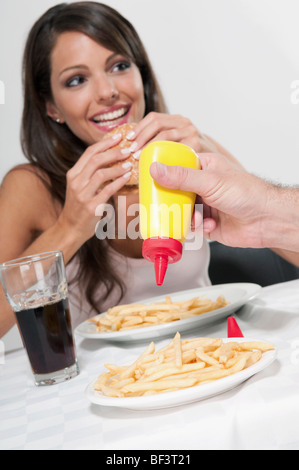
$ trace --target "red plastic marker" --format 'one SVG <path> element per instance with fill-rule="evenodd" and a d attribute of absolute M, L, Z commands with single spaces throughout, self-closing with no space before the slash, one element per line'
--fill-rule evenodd
<path fill-rule="evenodd" d="M 235 318 L 231 316 L 232 317 L 228 317 L 227 322 L 228 339 L 229 338 L 237 338 L 244 337 L 244 336 L 240 328 L 239 327 Z"/>

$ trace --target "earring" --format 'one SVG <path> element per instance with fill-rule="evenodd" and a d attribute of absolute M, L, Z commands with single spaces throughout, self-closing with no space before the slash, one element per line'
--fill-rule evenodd
<path fill-rule="evenodd" d="M 58 117 L 56 120 L 56 123 L 60 123 L 60 119 Z"/>

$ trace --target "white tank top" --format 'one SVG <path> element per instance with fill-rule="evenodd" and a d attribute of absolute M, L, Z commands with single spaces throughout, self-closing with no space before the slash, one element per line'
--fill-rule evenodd
<path fill-rule="evenodd" d="M 169 294 L 188 289 L 192 289 L 198 287 L 205 287 L 211 285 L 208 273 L 208 269 L 210 257 L 210 251 L 208 242 L 203 240 L 202 248 L 195 250 L 187 249 L 187 242 L 184 244 L 183 255 L 179 262 L 169 265 L 167 271 L 164 281 L 163 286 L 157 286 L 155 278 L 154 264 L 142 258 L 138 259 L 125 257 L 114 250 L 110 247 L 108 248 L 114 268 L 119 277 L 124 281 L 126 287 L 126 291 L 124 296 L 119 303 L 119 289 L 115 288 L 106 300 L 102 305 L 101 311 L 105 312 L 108 308 L 118 304 L 124 304 L 140 302 L 152 297 Z M 98 314 L 91 307 L 87 301 L 81 287 L 76 283 L 69 284 L 69 298 L 72 321 L 73 328 L 87 319 Z M 78 261 L 75 257 L 68 265 L 66 269 L 69 282 L 76 274 L 78 267 Z M 104 293 L 104 289 L 99 284 L 98 298 L 100 299 Z"/>

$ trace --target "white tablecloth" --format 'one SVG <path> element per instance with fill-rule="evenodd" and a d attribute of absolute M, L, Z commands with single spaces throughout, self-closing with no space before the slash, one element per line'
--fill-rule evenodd
<path fill-rule="evenodd" d="M 34 386 L 28 361 L 24 350 L 6 353 L 0 362 L 0 449 L 42 450 L 51 449 L 71 450 L 91 449 L 118 450 L 207 449 L 299 449 L 299 280 L 265 288 L 236 315 L 239 325 L 247 337 L 273 342 L 278 348 L 277 360 L 265 370 L 231 391 L 196 403 L 169 409 L 143 412 L 101 407 L 89 403 L 84 392 L 86 387 L 98 374 L 106 362 L 132 361 L 145 348 L 145 344 L 115 345 L 76 337 L 78 359 L 81 371 L 80 375 L 71 381 L 58 385 L 38 388 Z M 183 336 L 199 336 L 226 337 L 226 322 L 222 321 Z"/>

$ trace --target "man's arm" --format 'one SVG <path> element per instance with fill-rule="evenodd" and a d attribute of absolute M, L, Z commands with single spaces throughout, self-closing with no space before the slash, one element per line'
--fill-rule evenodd
<path fill-rule="evenodd" d="M 191 191 L 200 196 L 201 201 L 205 206 L 205 213 L 209 213 L 203 219 L 204 236 L 229 246 L 261 248 L 266 247 L 280 250 L 280 254 L 293 263 L 299 265 L 299 189 L 295 188 L 284 188 L 270 183 L 247 172 L 221 155 L 215 154 L 200 154 L 202 169 L 198 170 L 175 166 L 169 166 L 153 163 L 151 167 L 151 174 L 158 183 L 165 187 Z M 291 261 L 290 257 L 290 251 L 298 253 Z"/>

